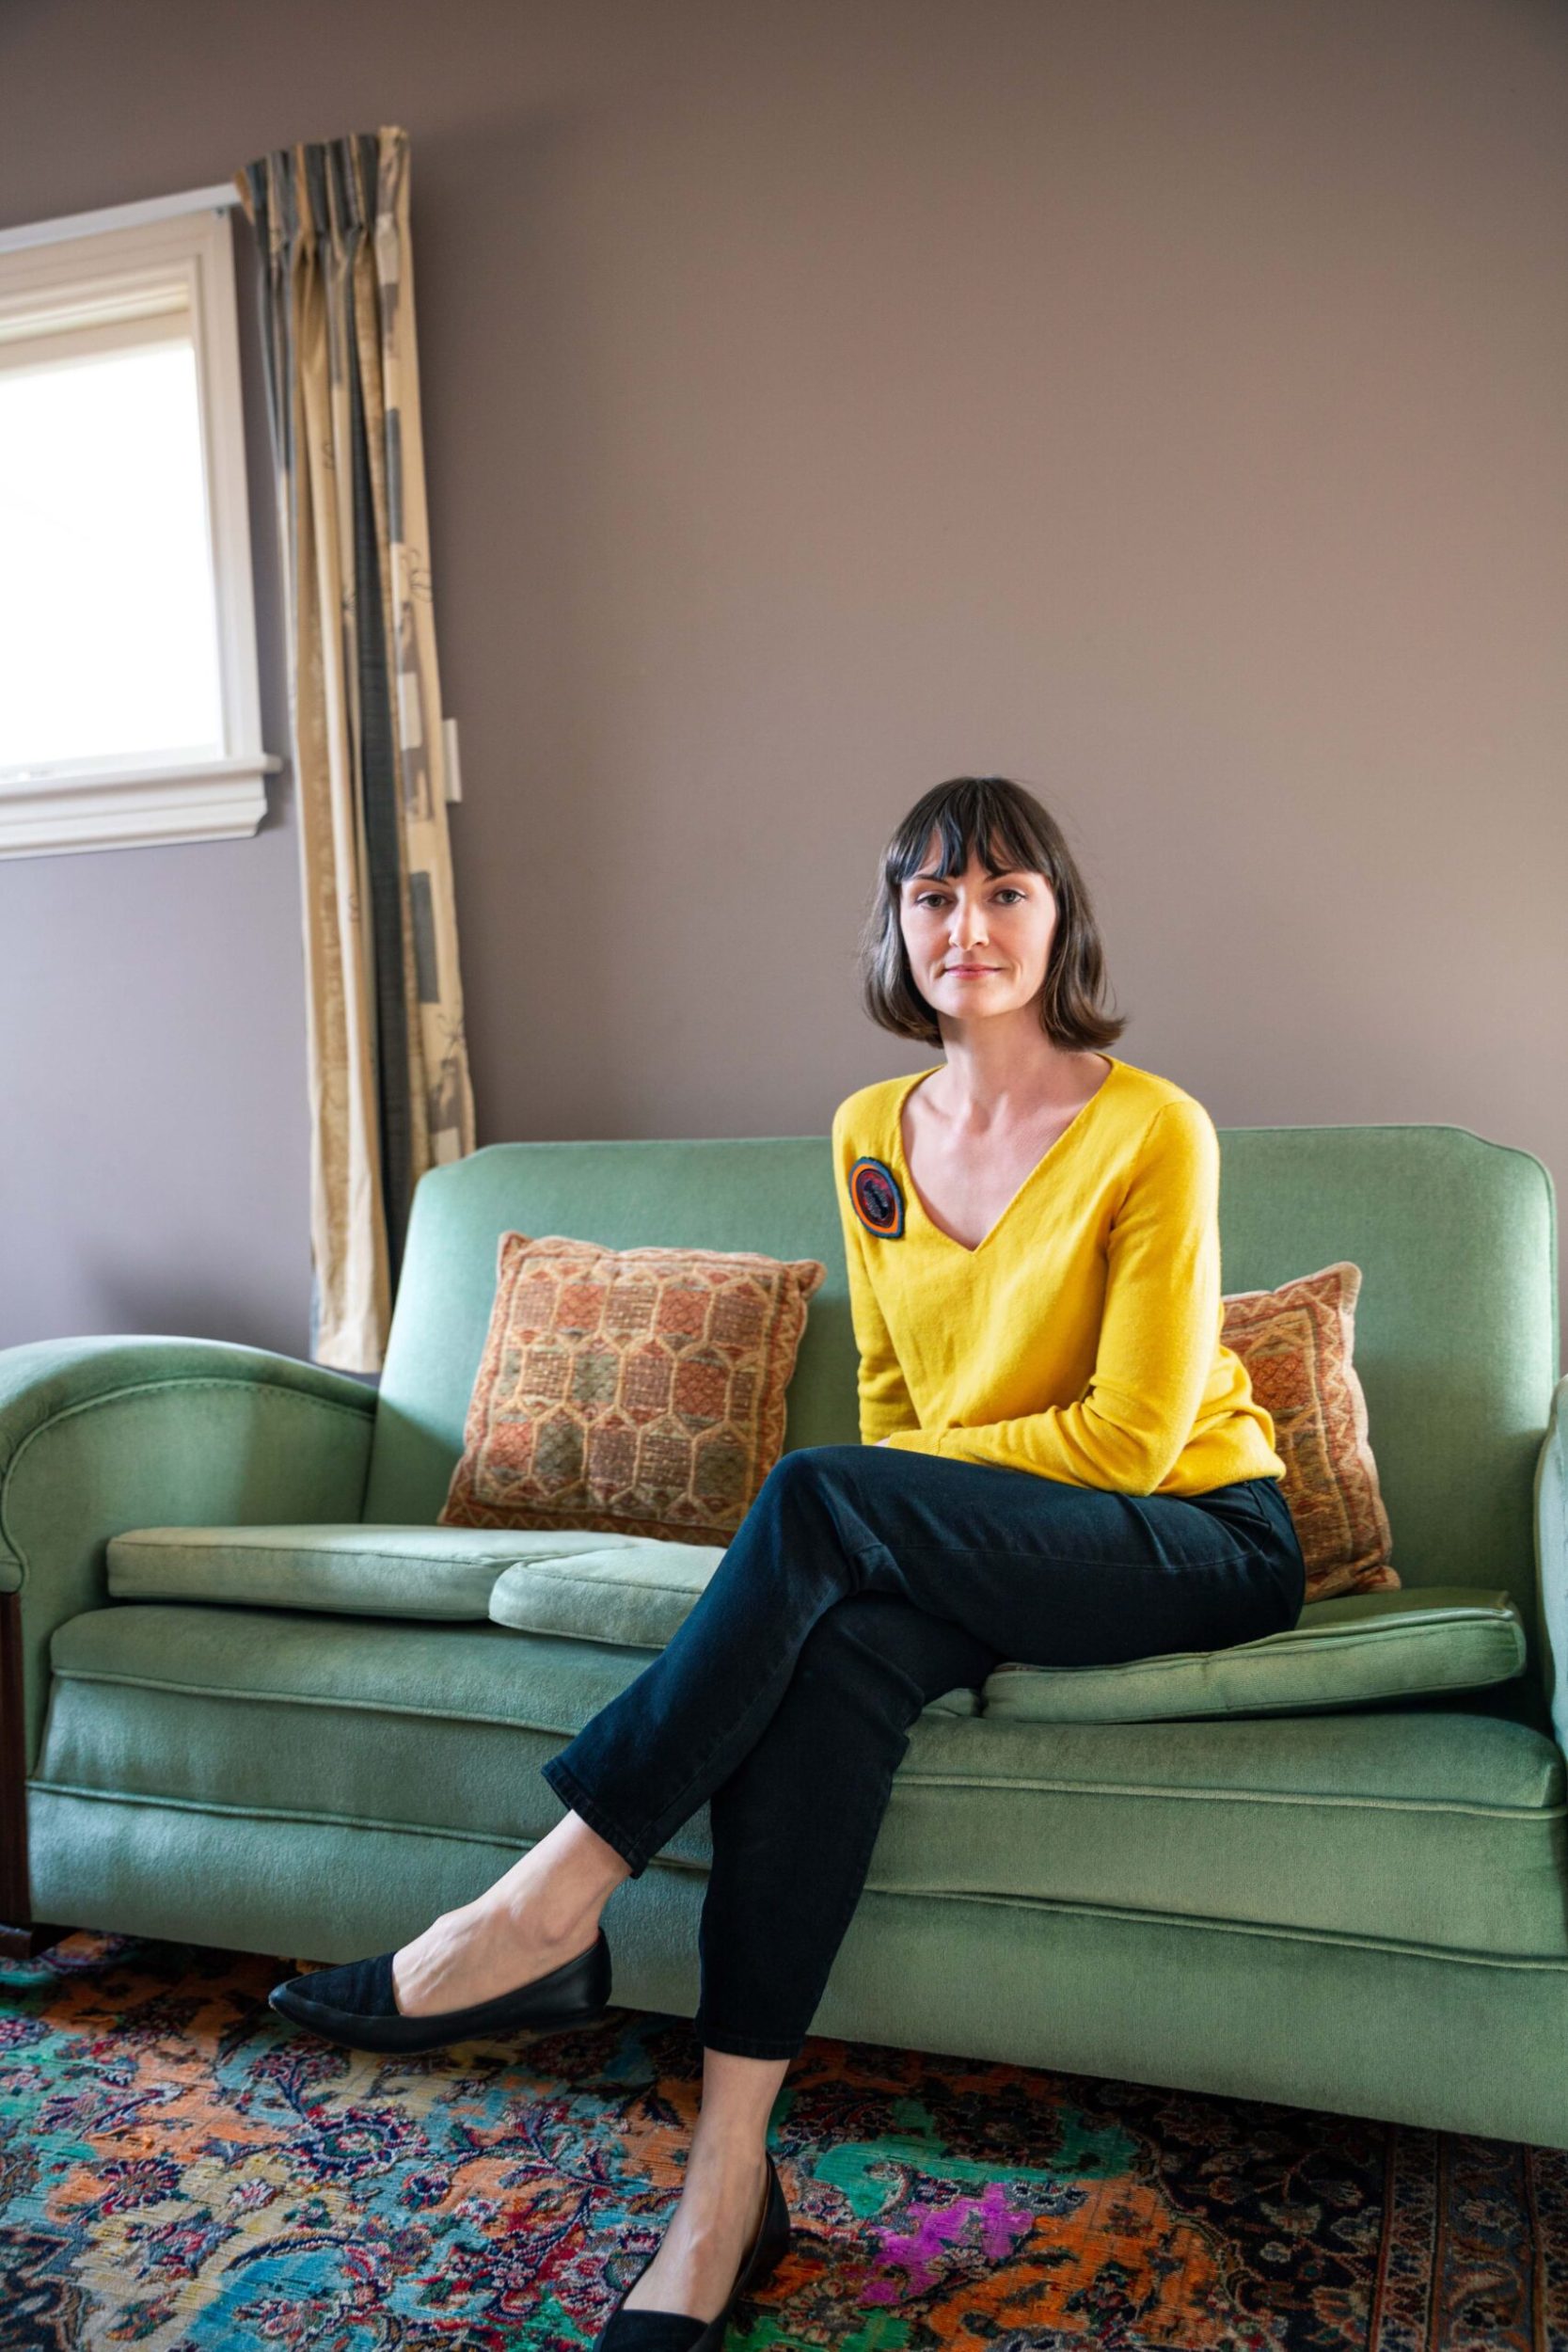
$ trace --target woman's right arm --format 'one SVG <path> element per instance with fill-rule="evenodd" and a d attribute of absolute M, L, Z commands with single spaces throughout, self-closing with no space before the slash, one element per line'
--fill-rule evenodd
<path fill-rule="evenodd" d="M 855 1157 L 846 1131 L 841 1105 L 832 1125 L 832 1157 L 836 1196 L 843 1228 L 853 1331 L 859 1352 L 858 1391 L 861 1440 L 863 1445 L 878 1444 L 895 1430 L 917 1430 L 921 1425 L 870 1278 L 864 1252 L 865 1237 L 848 1197 L 847 1174 Z"/>

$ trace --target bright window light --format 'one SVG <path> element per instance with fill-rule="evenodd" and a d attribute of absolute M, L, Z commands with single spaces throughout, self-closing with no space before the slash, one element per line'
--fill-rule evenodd
<path fill-rule="evenodd" d="M 261 744 L 230 188 L 225 185 L 0 230 L 0 860 L 253 835 L 266 815 L 265 778 L 283 764 Z"/>
<path fill-rule="evenodd" d="M 11 367 L 0 343 L 0 774 L 117 758 L 195 757 L 223 748 L 222 695 L 195 348 L 187 331 L 146 345 Z"/>

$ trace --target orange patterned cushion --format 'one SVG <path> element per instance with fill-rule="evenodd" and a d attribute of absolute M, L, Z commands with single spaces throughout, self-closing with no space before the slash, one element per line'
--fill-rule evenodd
<path fill-rule="evenodd" d="M 826 1278 L 819 1261 L 783 1262 L 757 1253 L 650 1247 L 618 1250 L 588 1241 L 508 1232 L 499 1236 L 497 1286 L 486 1341 L 468 1407 L 464 1452 L 452 1476 L 440 1524 L 502 1528 L 577 1529 L 698 1543 L 729 1543 L 784 1448 L 787 1390 L 812 1295 Z"/>
<path fill-rule="evenodd" d="M 1285 1495 L 1307 1566 L 1306 1600 L 1401 1586 L 1390 1562 L 1390 1531 L 1370 1443 L 1367 1403 L 1353 1363 L 1355 1303 L 1363 1279 L 1359 1266 L 1339 1261 L 1318 1272 L 1287 1282 L 1275 1289 L 1225 1296 L 1221 1338 L 1245 1363 L 1254 1395 L 1275 1421 L 1275 1450 L 1286 1466 Z"/>

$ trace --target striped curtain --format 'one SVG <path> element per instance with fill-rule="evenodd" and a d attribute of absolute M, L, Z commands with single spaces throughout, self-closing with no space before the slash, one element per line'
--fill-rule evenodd
<path fill-rule="evenodd" d="M 311 1122 L 311 1358 L 349 1372 L 381 1369 L 414 1185 L 427 1168 L 474 1150 L 474 1112 L 465 1038 L 449 836 L 416 349 L 406 133 L 386 129 L 274 151 L 234 175 L 262 262 L 261 312 L 288 622 L 291 722 L 299 818 Z"/>

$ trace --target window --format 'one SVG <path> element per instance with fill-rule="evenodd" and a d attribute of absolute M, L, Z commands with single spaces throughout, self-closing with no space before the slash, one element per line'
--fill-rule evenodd
<path fill-rule="evenodd" d="M 0 233 L 0 857 L 250 834 L 265 811 L 263 775 L 280 765 L 261 744 L 230 200 L 224 189 Z"/>

